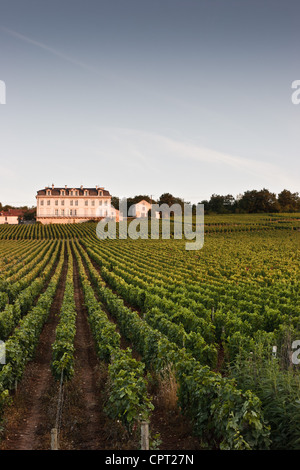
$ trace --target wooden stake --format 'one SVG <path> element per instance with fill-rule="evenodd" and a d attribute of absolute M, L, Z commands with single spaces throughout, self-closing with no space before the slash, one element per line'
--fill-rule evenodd
<path fill-rule="evenodd" d="M 57 429 L 55 428 L 54 427 L 51 431 L 51 450 L 58 450 L 58 442 Z"/>
<path fill-rule="evenodd" d="M 149 450 L 149 424 L 147 421 L 143 421 L 141 424 L 141 450 Z"/>

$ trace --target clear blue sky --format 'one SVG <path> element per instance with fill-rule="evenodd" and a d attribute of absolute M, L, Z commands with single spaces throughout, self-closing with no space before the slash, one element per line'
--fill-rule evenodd
<path fill-rule="evenodd" d="M 250 189 L 266 188 L 278 194 L 284 188 L 299 192 L 300 106 L 291 102 L 291 83 L 300 78 L 299 46 L 300 42 L 300 0 L 0 0 L 0 79 L 6 83 L 6 105 L 0 105 L 0 202 L 17 205 L 34 204 L 36 191 L 48 184 L 78 186 L 103 186 L 116 196 L 152 195 L 157 197 L 164 192 L 170 192 L 188 201 L 197 202 L 215 193 L 236 195 Z"/>

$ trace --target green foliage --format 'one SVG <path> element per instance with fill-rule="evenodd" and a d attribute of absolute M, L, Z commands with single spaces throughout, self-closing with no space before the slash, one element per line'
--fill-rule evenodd
<path fill-rule="evenodd" d="M 74 343 L 76 331 L 76 317 L 77 315 L 74 295 L 73 274 L 73 257 L 69 243 L 67 243 L 68 259 L 68 268 L 64 296 L 61 308 L 59 322 L 56 331 L 56 338 L 52 346 L 53 355 L 52 356 L 52 371 L 55 378 L 59 380 L 63 373 L 63 380 L 69 380 L 74 374 L 74 354 L 75 350 Z"/>
<path fill-rule="evenodd" d="M 11 403 L 11 400 L 9 396 L 9 392 L 7 389 L 3 389 L 3 386 L 0 382 L 0 416 L 6 406 Z"/>
<path fill-rule="evenodd" d="M 182 408 L 194 423 L 195 430 L 199 437 L 222 449 L 246 450 L 253 449 L 268 449 L 270 442 L 269 435 L 271 430 L 265 421 L 262 413 L 260 400 L 250 391 L 244 393 L 236 387 L 234 381 L 223 378 L 218 374 L 213 373 L 206 367 L 202 367 L 194 361 L 182 360 L 176 364 L 176 367 L 180 385 L 179 400 Z"/>
<path fill-rule="evenodd" d="M 32 307 L 37 296 L 41 292 L 49 278 L 53 267 L 57 259 L 59 251 L 59 245 L 56 241 L 51 247 L 46 257 L 41 262 L 37 263 L 33 271 L 27 274 L 22 281 L 22 283 L 18 282 L 14 283 L 11 288 L 7 288 L 11 296 L 12 296 L 10 300 L 14 299 L 13 304 L 6 303 L 3 311 L 0 311 L 0 337 L 2 340 L 6 339 L 20 320 L 23 315 Z M 3 298 L 8 297 L 8 294 L 3 293 Z M 15 293 L 12 295 L 13 290 Z M 49 247 L 47 244 L 47 250 Z"/>
<path fill-rule="evenodd" d="M 271 427 L 271 448 L 278 450 L 300 450 L 300 430 L 299 426 L 300 418 L 300 377 L 298 371 L 290 365 L 288 369 L 283 369 L 281 363 L 280 357 L 272 357 L 271 350 L 262 342 L 257 342 L 251 355 L 247 350 L 241 349 L 230 369 L 232 376 L 237 382 L 239 387 L 244 390 L 252 390 L 259 397 L 264 411 L 264 415 Z"/>
<path fill-rule="evenodd" d="M 0 292 L 0 311 L 2 311 L 5 307 L 8 304 L 9 300 L 8 294 L 4 292 Z"/>
<path fill-rule="evenodd" d="M 95 295 L 88 279 L 78 249 L 79 245 L 72 244 L 78 265 L 80 278 L 84 293 L 85 303 L 99 358 L 110 362 L 109 369 L 109 398 L 106 407 L 106 412 L 111 418 L 120 420 L 130 433 L 134 425 L 140 420 L 149 419 L 150 414 L 154 407 L 147 393 L 147 381 L 144 375 L 144 364 L 132 358 L 130 349 L 123 351 L 120 347 L 120 335 L 116 330 L 116 326 L 108 320 L 107 316 L 101 304 L 96 300 Z M 98 285 L 98 290 L 101 300 L 105 300 L 111 311 L 116 312 L 120 311 L 122 302 L 117 300 L 114 295 L 107 289 L 102 289 L 102 285 Z M 89 259 L 85 257 L 84 258 L 88 265 L 89 272 L 92 273 L 92 267 Z M 92 278 L 95 282 L 97 278 L 95 275 Z"/>
<path fill-rule="evenodd" d="M 61 312 L 53 352 L 52 370 L 58 379 L 62 370 L 68 380 L 74 374 L 74 343 L 76 310 L 74 306 L 74 289 L 72 285 L 70 243 L 78 265 L 86 309 L 99 358 L 110 363 L 108 382 L 110 386 L 110 399 L 107 403 L 107 412 L 121 421 L 130 431 L 140 416 L 149 417 L 152 407 L 147 391 L 146 370 L 162 375 L 171 367 L 175 374 L 178 387 L 178 398 L 181 411 L 188 415 L 199 438 L 211 448 L 236 449 L 299 448 L 299 373 L 297 369 L 289 370 L 291 341 L 299 338 L 300 306 L 299 302 L 298 231 L 300 227 L 298 214 L 265 214 L 257 215 L 240 215 L 208 216 L 205 223 L 206 241 L 203 249 L 193 253 L 184 251 L 184 241 L 160 240 L 133 242 L 129 240 L 97 241 L 94 223 L 68 225 L 0 227 L 0 339 L 7 339 L 7 364 L 0 367 L 0 408 L 4 406 L 9 392 L 21 378 L 27 362 L 33 357 L 40 333 L 48 314 L 58 281 L 56 275 L 49 280 L 60 251 L 58 244 L 44 240 L 65 239 L 69 255 L 69 269 Z M 120 347 L 120 333 L 140 355 L 142 361 L 134 361 L 130 352 L 123 354 Z M 272 345 L 278 346 L 278 359 L 271 360 Z M 223 370 L 224 378 L 213 370 Z"/>
<path fill-rule="evenodd" d="M 126 351 L 121 350 L 115 351 L 112 358 L 112 362 L 109 366 L 109 398 L 106 407 L 106 411 L 109 416 L 114 419 L 118 419 L 125 425 L 129 432 L 132 432 L 133 425 L 137 422 L 149 419 L 150 414 L 154 407 L 147 395 L 147 383 L 143 376 L 144 372 L 144 365 L 131 357 L 131 352 L 128 348 Z"/>
<path fill-rule="evenodd" d="M 269 448 L 269 428 L 264 419 L 259 400 L 252 392 L 244 393 L 236 387 L 234 381 L 224 378 L 199 364 L 185 349 L 180 349 L 163 334 L 151 327 L 151 313 L 147 313 L 144 320 L 135 312 L 126 307 L 123 301 L 109 289 L 105 285 L 89 259 L 85 251 L 79 246 L 80 252 L 84 259 L 101 301 L 104 302 L 110 313 L 116 318 L 121 331 L 132 343 L 142 356 L 146 366 L 158 372 L 166 370 L 170 364 L 175 370 L 179 386 L 179 403 L 182 409 L 192 420 L 197 434 L 204 440 L 209 438 L 215 442 L 216 447 L 235 449 L 254 449 Z M 187 339 L 187 335 L 181 328 L 181 337 L 178 331 L 171 333 L 176 335 L 173 339 L 180 339 L 181 345 Z M 158 320 L 166 320 L 158 309 L 153 311 Z M 112 285 L 117 289 L 117 281 Z M 148 318 L 150 324 L 146 323 Z"/>
<path fill-rule="evenodd" d="M 54 274 L 51 279 L 45 292 L 41 294 L 36 304 L 20 322 L 18 327 L 5 343 L 6 353 L 6 364 L 0 367 L 0 389 L 7 390 L 11 390 L 15 386 L 15 382 L 21 380 L 27 362 L 33 358 L 43 326 L 49 314 L 52 302 L 56 292 L 61 274 L 64 259 L 64 248 L 60 253 L 60 258 Z"/>

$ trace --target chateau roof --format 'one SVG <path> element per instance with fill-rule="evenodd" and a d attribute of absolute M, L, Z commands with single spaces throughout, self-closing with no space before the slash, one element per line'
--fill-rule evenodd
<path fill-rule="evenodd" d="M 5 216 L 7 217 L 12 216 L 16 217 L 23 216 L 24 212 L 23 210 L 17 209 L 9 209 L 6 211 L 0 211 L 0 216 Z"/>
<path fill-rule="evenodd" d="M 68 196 L 70 195 L 71 191 L 78 191 L 78 192 L 79 197 L 84 195 L 84 191 L 88 191 L 89 192 L 89 196 L 98 196 L 98 191 L 101 190 L 104 197 L 105 196 L 110 196 L 110 195 L 109 191 L 105 190 L 104 189 L 99 187 L 97 188 L 75 187 L 65 188 L 67 187 L 46 187 L 45 189 L 39 190 L 37 191 L 37 195 L 40 196 L 47 195 L 46 191 L 50 190 L 51 192 L 51 196 L 59 196 L 61 195 L 61 191 L 65 191 L 65 195 Z"/>

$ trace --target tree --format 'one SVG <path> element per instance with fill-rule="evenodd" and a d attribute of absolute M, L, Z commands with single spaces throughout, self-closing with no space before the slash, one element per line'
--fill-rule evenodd
<path fill-rule="evenodd" d="M 23 215 L 23 219 L 26 220 L 34 220 L 36 217 L 36 208 L 32 208 L 30 209 L 26 208 L 28 209 L 24 211 Z"/>
<path fill-rule="evenodd" d="M 261 212 L 279 212 L 279 205 L 275 193 L 271 193 L 270 191 L 264 188 L 260 191 L 254 190 L 245 192 L 238 202 L 237 206 L 242 209 L 246 212 L 252 213 Z"/>
<path fill-rule="evenodd" d="M 5 213 L 6 212 L 10 209 L 14 209 L 14 207 L 10 205 L 6 205 L 2 207 L 2 209 Z"/>
<path fill-rule="evenodd" d="M 119 210 L 119 208 L 120 198 L 118 197 L 112 196 L 111 200 L 111 204 L 115 209 Z"/>
<path fill-rule="evenodd" d="M 294 193 L 291 192 L 285 189 L 280 193 L 278 195 L 278 202 L 280 206 L 280 210 L 283 212 L 291 212 L 295 211 L 300 210 L 300 201 L 299 194 L 298 192 Z"/>
<path fill-rule="evenodd" d="M 230 212 L 235 201 L 233 196 L 230 194 L 225 195 L 227 196 L 221 196 L 217 194 L 213 194 L 210 199 L 208 205 L 209 210 L 216 212 L 219 214 Z"/>
<path fill-rule="evenodd" d="M 176 197 L 169 193 L 163 193 L 160 197 L 158 202 L 160 206 L 162 204 L 167 204 L 169 207 L 173 205 L 174 204 L 179 204 L 182 208 L 184 205 L 184 200 L 178 197 Z M 188 202 L 187 204 L 189 204 Z"/>
<path fill-rule="evenodd" d="M 209 202 L 205 201 L 203 201 L 206 210 L 218 213 L 225 213 L 232 212 L 234 208 L 235 202 L 235 200 L 233 196 L 229 194 L 224 196 L 215 194 L 214 193 L 211 197 Z"/>

